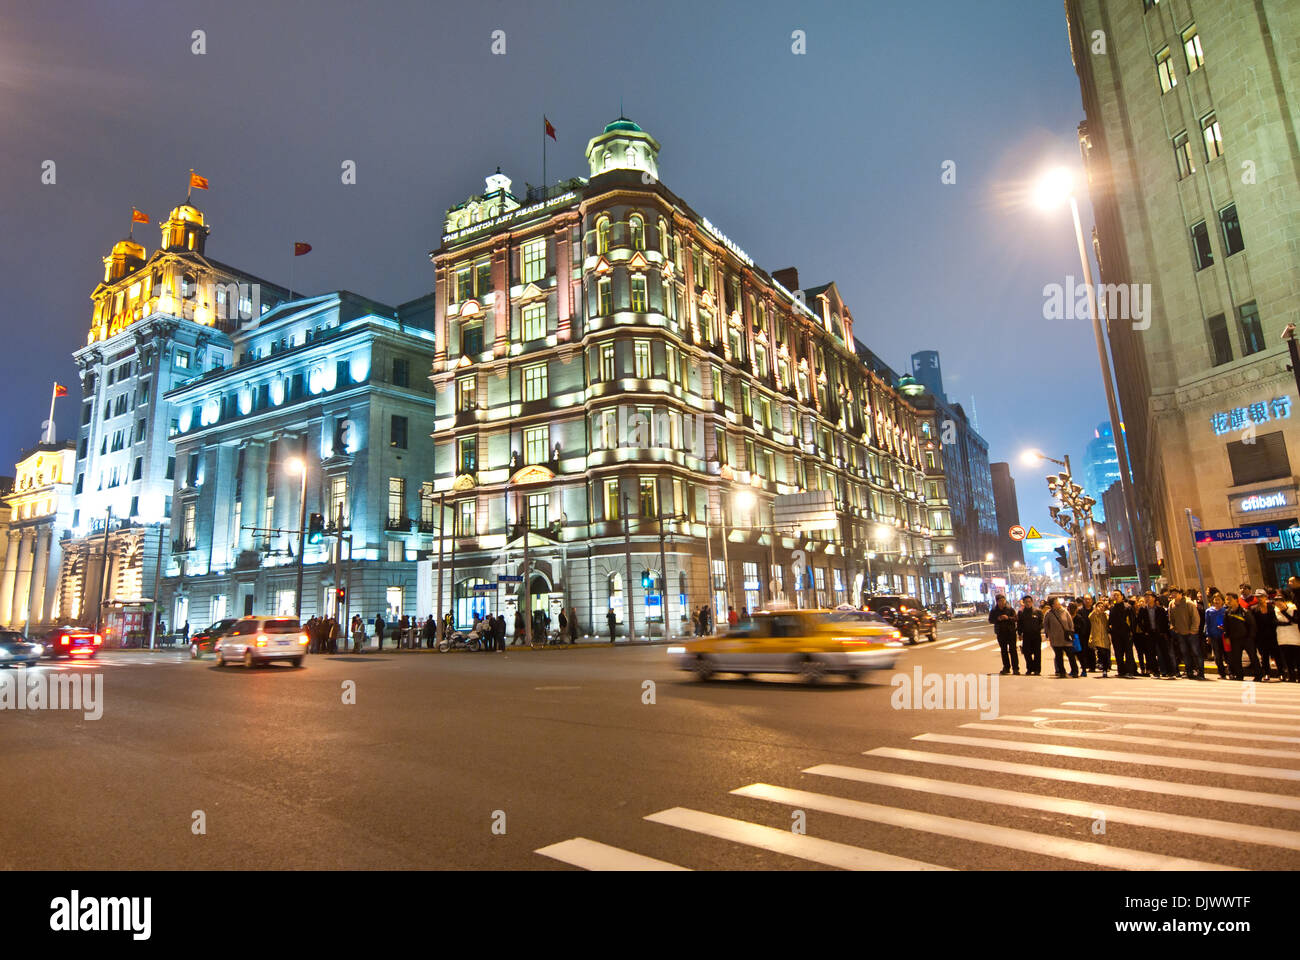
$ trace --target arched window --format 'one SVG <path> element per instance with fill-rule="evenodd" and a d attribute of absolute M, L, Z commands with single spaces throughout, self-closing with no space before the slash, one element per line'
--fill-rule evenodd
<path fill-rule="evenodd" d="M 670 255 L 670 242 L 667 230 L 667 224 L 664 218 L 660 217 L 658 221 L 659 249 L 662 255 L 667 259 Z"/>
<path fill-rule="evenodd" d="M 616 572 L 610 574 L 607 579 L 608 607 L 614 612 L 617 623 L 624 623 L 624 610 L 623 579 L 621 574 Z"/>
<path fill-rule="evenodd" d="M 631 243 L 634 250 L 645 251 L 645 230 L 644 221 L 640 215 L 633 215 L 629 221 L 631 239 Z"/>
<path fill-rule="evenodd" d="M 597 223 L 597 253 L 604 254 L 608 252 L 609 246 L 609 233 L 610 223 L 608 217 L 602 216 Z"/>

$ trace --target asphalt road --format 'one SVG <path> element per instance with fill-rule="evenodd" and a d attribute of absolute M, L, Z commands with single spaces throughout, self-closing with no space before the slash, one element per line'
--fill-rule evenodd
<path fill-rule="evenodd" d="M 856 684 L 836 678 L 812 687 L 791 678 L 697 680 L 669 668 L 664 647 L 563 649 L 482 654 L 397 653 L 308 657 L 307 667 L 223 668 L 176 653 L 105 653 L 94 663 L 36 667 L 30 673 L 102 674 L 103 716 L 93 721 L 67 711 L 0 711 L 0 747 L 10 814 L 0 821 L 0 868 L 391 868 L 553 868 L 667 865 L 696 869 L 956 868 L 1035 869 L 1286 868 L 1300 867 L 1300 685 L 1050 677 L 997 677 L 997 719 L 980 720 L 978 710 L 894 708 L 894 674 L 995 674 L 1000 665 L 989 625 L 976 620 L 944 624 L 939 642 L 911 647 L 897 670 Z"/>

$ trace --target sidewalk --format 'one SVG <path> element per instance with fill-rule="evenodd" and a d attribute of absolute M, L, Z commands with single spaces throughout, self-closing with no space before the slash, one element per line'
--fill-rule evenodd
<path fill-rule="evenodd" d="M 619 648 L 661 646 L 681 642 L 681 638 L 674 638 L 667 640 L 657 637 L 648 640 L 638 639 L 634 642 L 630 642 L 625 638 L 620 638 L 613 645 L 606 639 L 580 637 L 575 644 L 530 645 L 526 644 L 512 645 L 510 637 L 506 639 L 504 652 L 529 651 L 538 652 L 583 649 Z M 385 645 L 382 652 L 407 654 L 422 653 L 438 653 L 437 649 L 419 648 L 396 648 Z M 381 652 L 376 646 L 365 646 L 362 652 L 372 654 Z M 450 653 L 460 652 L 467 653 L 475 651 L 461 650 L 454 650 Z M 340 655 L 345 651 L 340 650 Z"/>

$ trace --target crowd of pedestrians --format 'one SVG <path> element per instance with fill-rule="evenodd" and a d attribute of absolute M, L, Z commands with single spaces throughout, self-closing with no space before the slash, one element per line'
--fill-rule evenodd
<path fill-rule="evenodd" d="M 1000 594 L 989 613 L 1001 654 L 1002 675 L 1021 673 L 1019 656 L 1023 654 L 1026 675 L 1041 675 L 1042 642 L 1052 647 L 1055 677 L 1111 676 L 1130 677 L 1207 680 L 1206 661 L 1213 659 L 1219 679 L 1300 682 L 1300 578 L 1291 577 L 1285 589 L 1256 589 L 1242 583 L 1237 592 L 1206 591 L 1208 601 L 1197 591 L 1170 587 L 1162 591 L 1127 595 L 1115 590 L 1107 597 L 1084 596 L 1071 599 L 1054 596 L 1040 602 L 1025 594 L 1016 609 Z"/>

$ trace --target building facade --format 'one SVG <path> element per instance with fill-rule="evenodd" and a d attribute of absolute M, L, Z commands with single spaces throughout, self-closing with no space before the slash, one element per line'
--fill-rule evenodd
<path fill-rule="evenodd" d="M 1094 431 L 1094 438 L 1086 445 L 1084 471 L 1082 483 L 1086 492 L 1097 500 L 1093 512 L 1096 519 L 1104 520 L 1106 516 L 1102 495 L 1113 484 L 1118 483 L 1120 474 L 1113 430 L 1109 421 L 1103 421 Z"/>
<path fill-rule="evenodd" d="M 435 546 L 432 487 L 419 479 L 433 476 L 433 447 L 427 434 L 434 421 L 434 395 L 427 374 L 434 357 L 431 296 L 394 308 L 342 291 L 284 303 L 230 334 L 231 363 L 196 375 L 168 392 L 164 398 L 178 418 L 173 440 L 176 467 L 172 480 L 172 537 L 164 567 L 163 590 L 172 624 L 201 627 L 225 618 L 252 614 L 327 615 L 396 618 L 417 613 L 417 561 Z M 298 534 L 318 516 L 315 534 Z M 303 582 L 300 602 L 297 585 L 300 559 Z"/>
<path fill-rule="evenodd" d="M 109 614 L 107 641 L 148 635 L 147 616 L 157 595 L 163 557 L 167 554 L 176 461 L 171 442 L 179 427 L 179 414 L 165 397 L 176 385 L 198 374 L 229 365 L 233 356 L 230 334 L 285 298 L 288 291 L 210 258 L 206 253 L 207 228 L 202 212 L 187 202 L 173 209 L 161 228 L 161 246 L 150 257 L 134 239 L 120 240 L 104 260 L 104 278 L 92 293 L 92 321 L 86 344 L 72 354 L 80 370 L 82 400 L 76 440 L 73 514 L 64 542 L 58 580 L 59 608 L 64 619 L 96 625 Z"/>
<path fill-rule="evenodd" d="M 4 564 L 0 574 L 0 624 L 36 637 L 52 627 L 62 614 L 58 586 L 62 538 L 71 525 L 73 506 L 72 494 L 75 453 L 71 443 L 43 443 L 26 453 L 17 464 L 11 491 L 3 498 L 8 520 L 4 543 Z"/>
<path fill-rule="evenodd" d="M 1012 540 L 1009 535 L 1010 528 L 1020 525 L 1018 502 L 1015 481 L 1008 462 L 993 462 L 990 467 L 995 506 L 999 566 L 1006 570 L 1013 569 L 1016 562 L 1024 566 L 1025 560 L 1022 541 Z"/>
<path fill-rule="evenodd" d="M 488 179 L 486 192 L 449 210 L 443 242 L 431 255 L 435 272 L 436 330 L 432 380 L 438 393 L 433 484 L 454 535 L 454 568 L 445 556 L 435 594 L 463 625 L 478 611 L 498 611 L 575 609 L 582 633 L 605 633 L 611 611 L 621 633 L 682 632 L 699 606 L 756 608 L 774 599 L 831 605 L 859 597 L 868 582 L 869 552 L 880 555 L 871 577 L 899 590 L 933 595 L 939 587 L 924 562 L 931 549 L 921 448 L 921 415 L 891 384 L 864 367 L 855 356 L 852 316 L 833 284 L 805 290 L 757 267 L 740 247 L 663 185 L 658 176 L 658 142 L 622 117 L 588 144 L 589 176 L 518 198 L 500 173 Z M 775 527 L 777 496 L 823 491 L 831 528 L 804 534 Z M 879 528 L 889 529 L 888 544 L 873 552 L 871 539 Z"/>
<path fill-rule="evenodd" d="M 1300 111 L 1295 39 L 1300 33 L 1300 7 L 1284 0 L 1211 4 L 1172 0 L 1066 0 L 1069 36 L 1086 118 L 1079 131 L 1096 225 L 1094 242 L 1106 295 L 1109 334 L 1144 538 L 1156 541 L 1147 558 L 1163 557 L 1168 581 L 1187 586 L 1196 576 L 1185 511 L 1190 508 L 1208 529 L 1258 522 L 1294 526 L 1299 513 L 1293 457 L 1300 439 L 1300 426 L 1291 415 L 1297 392 L 1281 335 L 1287 324 L 1300 322 L 1300 287 L 1296 283 L 1296 252 L 1300 247 L 1300 152 L 1295 119 Z M 1300 552 L 1287 539 L 1274 551 L 1258 545 L 1217 545 L 1199 552 L 1207 584 L 1277 584 L 1300 563 Z M 1120 286 L 1130 296 L 1148 284 L 1150 311 L 1142 322 L 1127 316 Z M 1095 31 L 1107 38 L 1104 53 L 1096 52 Z"/>

